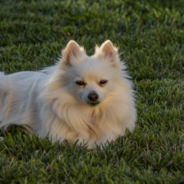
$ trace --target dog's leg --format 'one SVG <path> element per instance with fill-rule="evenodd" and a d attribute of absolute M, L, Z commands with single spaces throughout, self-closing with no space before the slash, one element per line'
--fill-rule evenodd
<path fill-rule="evenodd" d="M 12 84 L 10 79 L 9 76 L 5 75 L 4 73 L 0 72 L 0 121 L 2 121 L 8 118 L 10 114 L 11 108 L 12 110 L 13 95 L 14 91 L 13 88 L 13 84 Z"/>

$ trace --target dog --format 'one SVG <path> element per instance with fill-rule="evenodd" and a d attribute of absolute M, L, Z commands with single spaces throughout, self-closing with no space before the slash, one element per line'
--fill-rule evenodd
<path fill-rule="evenodd" d="M 126 67 L 124 62 L 120 60 L 117 48 L 113 45 L 111 41 L 107 40 L 100 47 L 96 46 L 94 55 L 88 56 L 83 47 L 81 47 L 74 41 L 70 41 L 62 52 L 62 56 L 55 65 L 36 72 L 31 71 L 27 71 L 6 75 L 0 71 L 0 129 L 3 133 L 10 125 L 23 125 L 31 134 L 35 134 L 42 139 L 48 137 L 52 142 L 59 141 L 64 143 L 66 141 L 72 144 L 77 142 L 77 144 L 85 143 L 89 149 L 104 145 L 108 142 L 114 141 L 120 136 L 124 136 L 127 129 L 132 132 L 135 128 L 137 115 L 136 110 L 133 86 L 130 77 L 126 71 Z"/>

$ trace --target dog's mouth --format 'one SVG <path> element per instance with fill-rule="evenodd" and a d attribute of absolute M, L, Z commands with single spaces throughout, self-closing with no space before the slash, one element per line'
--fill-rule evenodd
<path fill-rule="evenodd" d="M 96 102 L 88 102 L 88 105 L 93 106 L 93 107 L 98 105 L 99 104 L 101 103 L 98 101 Z"/>

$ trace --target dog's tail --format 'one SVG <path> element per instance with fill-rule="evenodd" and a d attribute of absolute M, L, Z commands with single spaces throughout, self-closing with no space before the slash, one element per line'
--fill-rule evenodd
<path fill-rule="evenodd" d="M 14 97 L 13 99 L 14 90 L 13 83 L 12 83 L 10 78 L 9 76 L 4 74 L 5 73 L 0 72 L 0 122 L 5 120 L 8 119 L 9 116 L 12 110 L 13 102 Z M 1 127 L 1 123 L 0 125 Z"/>

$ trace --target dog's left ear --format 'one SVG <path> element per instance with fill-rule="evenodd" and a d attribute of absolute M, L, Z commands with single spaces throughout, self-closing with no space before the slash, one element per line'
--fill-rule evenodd
<path fill-rule="evenodd" d="M 109 64 L 114 67 L 119 68 L 120 63 L 119 59 L 118 50 L 117 48 L 113 46 L 112 42 L 109 40 L 106 41 L 102 44 L 100 48 L 98 47 L 96 47 L 95 54 L 94 56 L 103 61 L 108 62 L 108 64 Z"/>

